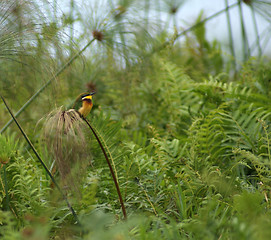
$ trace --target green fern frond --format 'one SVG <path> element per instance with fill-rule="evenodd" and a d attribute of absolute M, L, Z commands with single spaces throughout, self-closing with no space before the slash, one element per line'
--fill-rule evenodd
<path fill-rule="evenodd" d="M 4 211 L 0 210 L 0 237 L 1 235 L 2 239 L 7 240 L 19 239 L 21 238 L 21 234 L 20 233 L 16 228 L 17 223 L 15 218 L 10 211 Z"/>
<path fill-rule="evenodd" d="M 195 120 L 188 131 L 189 139 L 189 144 L 191 144 L 191 150 L 195 151 L 198 156 L 208 162 L 214 164 L 225 164 L 226 159 L 228 159 L 228 155 L 231 150 L 232 146 L 226 143 L 231 142 L 227 135 L 226 131 L 227 127 L 226 120 L 224 116 L 226 112 L 227 104 L 223 104 L 218 108 L 211 111 L 209 113 L 206 117 L 202 117 Z"/>
<path fill-rule="evenodd" d="M 195 83 L 192 85 L 193 91 L 203 96 L 203 98 L 216 103 L 219 104 L 226 101 L 233 101 L 248 105 L 252 104 L 256 107 L 263 107 L 267 109 L 269 108 L 268 105 L 269 100 L 266 96 L 253 92 L 253 90 L 247 86 L 242 85 L 234 82 L 226 83 L 220 80 L 220 76 L 214 77 L 210 76 L 208 80 L 205 79 L 203 83 Z"/>
<path fill-rule="evenodd" d="M 15 139 L 15 135 L 13 133 L 12 135 L 8 135 L 6 138 L 4 135 L 0 135 L 0 163 L 3 164 L 7 164 L 11 158 L 12 157 L 14 156 L 17 149 L 17 144 L 18 146 L 19 141 Z"/>
<path fill-rule="evenodd" d="M 48 198 L 49 186 L 49 183 L 44 174 L 40 169 L 35 166 L 35 162 L 32 158 L 26 160 L 22 157 L 18 157 L 7 169 L 7 171 L 10 176 L 10 187 L 11 205 L 15 208 L 17 213 L 22 216 L 27 213 L 39 214 L 46 209 L 47 205 L 44 200 Z"/>
<path fill-rule="evenodd" d="M 256 175 L 254 177 L 257 183 L 258 183 L 261 181 L 264 185 L 270 189 L 271 178 L 270 177 L 270 170 L 271 168 L 270 163 L 268 159 L 261 157 L 263 156 L 258 156 L 248 151 L 243 150 L 239 149 L 237 149 L 234 151 L 237 156 L 238 160 L 240 160 L 240 159 L 247 162 L 249 164 L 251 164 L 256 171 Z"/>

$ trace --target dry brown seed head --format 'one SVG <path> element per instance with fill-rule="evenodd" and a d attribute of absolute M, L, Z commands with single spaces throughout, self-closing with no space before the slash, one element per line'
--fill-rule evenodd
<path fill-rule="evenodd" d="M 87 90 L 87 92 L 97 92 L 97 88 L 95 83 L 93 82 L 89 82 L 86 84 Z"/>
<path fill-rule="evenodd" d="M 242 0 L 245 4 L 250 5 L 252 4 L 252 0 Z"/>
<path fill-rule="evenodd" d="M 104 38 L 104 34 L 101 32 L 97 30 L 93 30 L 95 31 L 92 31 L 92 34 L 94 38 L 95 39 L 99 41 L 102 41 Z"/>
<path fill-rule="evenodd" d="M 175 14 L 177 12 L 178 8 L 177 7 L 173 7 L 170 9 L 170 13 Z"/>

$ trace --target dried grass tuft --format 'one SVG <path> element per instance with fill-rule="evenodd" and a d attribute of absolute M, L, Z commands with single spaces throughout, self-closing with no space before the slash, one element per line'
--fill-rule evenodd
<path fill-rule="evenodd" d="M 79 186 L 82 178 L 78 176 L 83 176 L 84 170 L 90 163 L 90 154 L 86 146 L 87 146 L 86 140 L 84 135 L 85 125 L 82 120 L 79 114 L 76 110 L 72 109 L 67 111 L 63 111 L 63 107 L 60 107 L 49 114 L 45 121 L 43 135 L 47 146 L 49 151 L 52 155 L 55 160 L 58 171 L 59 171 L 63 186 L 77 191 Z"/>

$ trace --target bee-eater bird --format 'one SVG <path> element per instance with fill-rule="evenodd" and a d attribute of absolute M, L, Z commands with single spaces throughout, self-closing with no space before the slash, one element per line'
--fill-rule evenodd
<path fill-rule="evenodd" d="M 85 119 L 87 116 L 90 112 L 93 106 L 92 96 L 96 93 L 94 92 L 90 93 L 88 93 L 81 96 L 82 105 L 80 109 L 78 111 L 81 115 L 81 117 L 82 115 Z"/>

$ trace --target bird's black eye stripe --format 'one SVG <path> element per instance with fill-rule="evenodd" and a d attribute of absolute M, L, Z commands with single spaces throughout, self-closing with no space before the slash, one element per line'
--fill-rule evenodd
<path fill-rule="evenodd" d="M 83 98 L 89 95 L 90 94 L 85 94 L 80 97 Z"/>
<path fill-rule="evenodd" d="M 93 92 L 91 93 L 87 93 L 81 96 L 81 99 L 87 96 L 93 95 L 97 92 Z"/>

